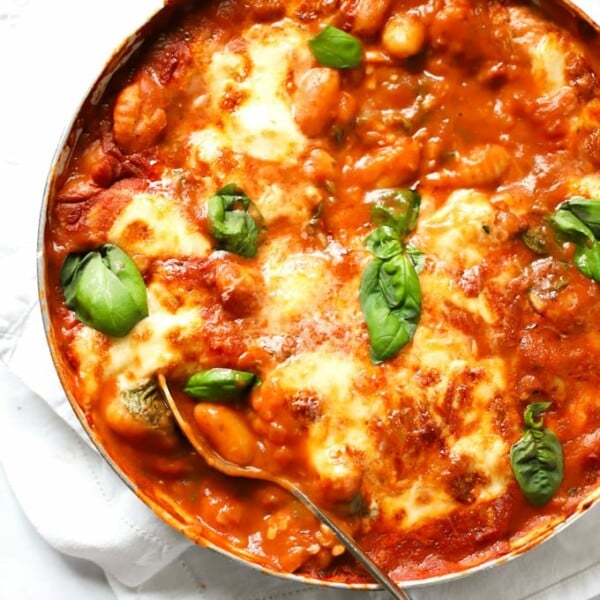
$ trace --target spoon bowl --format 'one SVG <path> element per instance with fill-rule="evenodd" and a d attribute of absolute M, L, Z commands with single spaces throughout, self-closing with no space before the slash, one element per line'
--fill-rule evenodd
<path fill-rule="evenodd" d="M 185 419 L 175 399 L 169 389 L 164 375 L 158 374 L 158 382 L 167 403 L 176 421 L 184 435 L 198 453 L 210 467 L 228 476 L 254 479 L 267 481 L 279 486 L 290 493 L 335 533 L 340 542 L 378 583 L 392 595 L 396 600 L 410 600 L 408 593 L 397 585 L 388 574 L 381 570 L 364 551 L 360 548 L 356 542 L 325 510 L 321 508 L 293 482 L 286 478 L 269 472 L 251 465 L 241 466 L 224 459 L 208 442 L 198 428 L 189 420 Z"/>

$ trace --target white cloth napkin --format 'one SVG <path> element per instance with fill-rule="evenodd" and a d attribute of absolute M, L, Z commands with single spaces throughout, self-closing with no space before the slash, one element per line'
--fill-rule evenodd
<path fill-rule="evenodd" d="M 161 3 L 157 0 L 83 2 L 76 0 L 0 0 L 0 180 L 3 184 L 0 225 L 0 426 L 0 460 L 14 494 L 34 528 L 57 552 L 91 561 L 103 569 L 115 595 L 122 600 L 193 600 L 271 600 L 289 598 L 325 600 L 360 598 L 385 598 L 385 594 L 332 589 L 326 590 L 272 577 L 195 546 L 156 517 L 109 468 L 89 442 L 67 403 L 58 381 L 45 342 L 36 289 L 36 227 L 45 178 L 55 144 L 83 94 L 115 45 Z M 528 555 L 501 567 L 443 585 L 412 590 L 415 600 L 472 599 L 592 599 L 600 590 L 600 507 L 596 507 L 563 532 Z M 600 16 L 598 0 L 581 0 L 580 4 Z"/>

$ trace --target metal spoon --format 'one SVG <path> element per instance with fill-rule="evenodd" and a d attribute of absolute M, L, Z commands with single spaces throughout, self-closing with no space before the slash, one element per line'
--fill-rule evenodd
<path fill-rule="evenodd" d="M 256 479 L 271 482 L 285 489 L 312 512 L 320 521 L 324 523 L 333 531 L 344 546 L 357 560 L 375 580 L 379 583 L 397 600 L 411 600 L 407 592 L 402 589 L 363 552 L 352 537 L 339 526 L 301 490 L 292 482 L 284 477 L 274 475 L 262 469 L 252 466 L 240 466 L 223 459 L 207 441 L 195 426 L 184 418 L 166 383 L 165 376 L 158 374 L 158 383 L 173 414 L 180 428 L 190 443 L 210 467 L 229 476 Z"/>

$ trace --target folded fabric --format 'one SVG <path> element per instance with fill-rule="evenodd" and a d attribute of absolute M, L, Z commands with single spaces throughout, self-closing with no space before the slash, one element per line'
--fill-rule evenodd
<path fill-rule="evenodd" d="M 73 428 L 63 421 L 41 397 L 31 390 L 5 365 L 0 365 L 0 395 L 3 399 L 0 411 L 0 455 L 5 473 L 18 501 L 34 527 L 51 546 L 67 555 L 90 560 L 101 567 L 118 597 L 123 599 L 150 598 L 175 600 L 191 598 L 253 600 L 294 596 L 319 600 L 340 600 L 349 596 L 342 590 L 324 590 L 269 576 L 224 557 L 211 550 L 199 548 L 164 523 L 142 503 L 89 444 L 81 427 L 75 422 Z M 21 357 L 28 356 L 27 362 L 45 362 L 43 337 L 25 335 L 13 355 L 13 364 L 19 368 Z M 37 310 L 25 320 L 24 331 L 34 331 L 39 316 Z M 37 340 L 37 351 L 27 345 L 29 340 Z"/>
<path fill-rule="evenodd" d="M 40 397 L 30 391 L 3 366 L 0 371 L 0 393 L 3 399 L 0 453 L 7 478 L 21 506 L 33 525 L 51 546 L 66 554 L 93 561 L 126 585 L 138 585 L 177 558 L 190 542 L 163 523 L 124 485 L 98 453 L 87 445 L 79 434 L 67 426 Z"/>
<path fill-rule="evenodd" d="M 15 344 L 8 354 L 6 339 L 0 331 L 0 350 L 8 357 L 8 365 L 0 365 L 0 412 L 0 454 L 7 477 L 28 518 L 44 538 L 60 552 L 92 561 L 104 569 L 116 595 L 124 600 L 142 597 L 151 600 L 190 600 L 194 598 L 256 600 L 276 599 L 290 596 L 320 600 L 350 599 L 360 593 L 333 589 L 321 589 L 265 575 L 209 550 L 199 548 L 165 524 L 146 507 L 112 470 L 91 445 L 71 410 L 57 380 L 45 341 L 39 308 L 24 302 L 19 304 L 26 315 L 19 318 L 10 338 Z M 592 509 L 560 534 L 523 557 L 502 566 L 442 585 L 414 589 L 411 593 L 416 600 L 440 600 L 459 597 L 465 600 L 505 598 L 593 598 L 600 590 L 600 548 L 596 541 L 600 536 L 600 506 Z M 383 594 L 362 592 L 362 596 L 383 599 Z M 37 393 L 22 382 L 26 378 L 35 386 Z"/>

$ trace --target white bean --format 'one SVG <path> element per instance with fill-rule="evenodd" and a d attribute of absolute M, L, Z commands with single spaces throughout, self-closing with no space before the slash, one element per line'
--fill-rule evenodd
<path fill-rule="evenodd" d="M 307 136 L 316 136 L 322 134 L 335 117 L 340 103 L 340 74 L 334 69 L 317 67 L 308 70 L 299 78 L 298 85 L 294 98 L 294 117 L 300 128 Z"/>
<path fill-rule="evenodd" d="M 391 0 L 365 0 L 351 1 L 347 0 L 341 4 L 341 13 L 353 19 L 352 28 L 352 32 L 368 36 L 376 33 L 382 29 L 386 14 L 392 2 Z"/>
<path fill-rule="evenodd" d="M 154 144 L 167 125 L 167 117 L 164 109 L 163 90 L 150 76 L 143 76 L 122 90 L 117 98 L 113 113 L 113 131 L 115 140 L 124 153 L 133 153 L 142 151 Z"/>
<path fill-rule="evenodd" d="M 397 13 L 388 20 L 384 28 L 382 36 L 382 44 L 387 53 L 396 58 L 403 59 L 414 55 L 420 52 L 424 46 L 426 35 L 426 31 L 424 23 L 415 15 Z"/>

